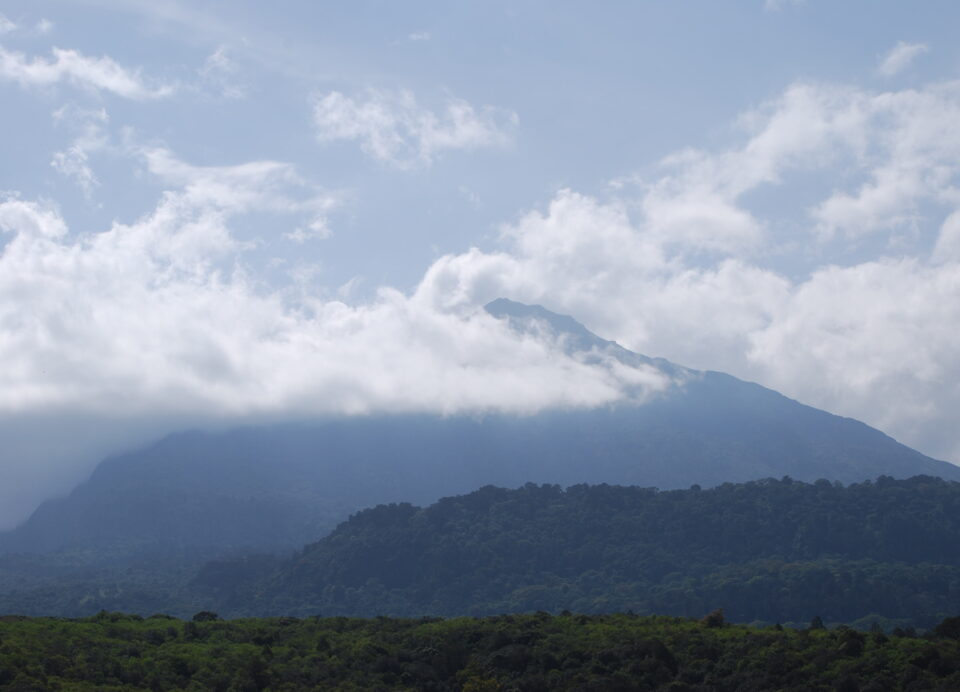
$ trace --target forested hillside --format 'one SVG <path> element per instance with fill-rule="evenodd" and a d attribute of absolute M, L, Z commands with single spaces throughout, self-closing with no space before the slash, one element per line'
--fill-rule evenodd
<path fill-rule="evenodd" d="M 328 536 L 293 555 L 237 554 L 200 563 L 201 555 L 167 554 L 104 569 L 90 553 L 84 570 L 66 569 L 52 556 L 17 556 L 17 564 L 0 570 L 0 613 L 79 616 L 107 609 L 141 613 L 168 612 L 182 617 L 204 609 L 232 617 L 259 615 L 448 616 L 567 610 L 586 613 L 628 612 L 696 617 L 722 606 L 729 621 L 798 624 L 819 616 L 828 623 L 927 628 L 960 610 L 960 483 L 926 477 L 898 480 L 882 477 L 876 481 L 845 486 L 824 481 L 811 484 L 785 479 L 668 491 L 636 487 L 527 485 L 515 490 L 490 487 L 420 508 L 407 504 L 382 505 L 359 512 Z"/>
<path fill-rule="evenodd" d="M 725 624 L 719 612 L 695 621 L 658 617 L 560 615 L 498 616 L 484 619 L 418 620 L 323 618 L 220 621 L 214 613 L 200 612 L 186 622 L 159 615 L 146 619 L 105 612 L 86 620 L 0 618 L 0 688 L 13 691 L 69 690 L 270 690 L 277 692 L 311 689 L 373 690 L 495 691 L 593 690 L 699 692 L 773 689 L 889 692 L 899 690 L 957 690 L 960 686 L 960 618 L 943 621 L 924 638 L 858 632 L 849 628 L 760 629 Z"/>
<path fill-rule="evenodd" d="M 490 487 L 422 509 L 406 504 L 381 506 L 358 513 L 330 536 L 310 546 L 254 593 L 239 589 L 232 595 L 223 591 L 229 563 L 208 566 L 195 581 L 225 600 L 223 607 L 296 614 L 483 614 L 537 610 L 595 612 L 628 611 L 693 616 L 721 606 L 734 621 L 807 621 L 816 614 L 836 623 L 868 618 L 887 621 L 901 619 L 926 626 L 960 610 L 960 483 L 918 476 L 905 482 L 887 478 L 846 487 L 824 481 L 808 484 L 787 479 L 723 485 L 715 489 L 674 491 L 612 486 L 526 486 L 514 491 Z"/>

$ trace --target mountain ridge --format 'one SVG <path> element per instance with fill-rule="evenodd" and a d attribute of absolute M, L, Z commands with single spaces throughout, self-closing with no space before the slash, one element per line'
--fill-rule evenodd
<path fill-rule="evenodd" d="M 580 355 L 604 351 L 628 364 L 652 366 L 670 375 L 675 385 L 646 403 L 629 402 L 595 409 L 554 410 L 524 417 L 496 414 L 445 417 L 420 414 L 342 418 L 241 428 L 217 433 L 198 431 L 171 435 L 153 445 L 106 460 L 67 497 L 44 502 L 21 526 L 0 536 L 0 552 L 48 552 L 94 545 L 201 547 L 228 549 L 287 550 L 319 538 L 354 511 L 379 503 L 407 501 L 423 504 L 488 485 L 515 487 L 528 482 L 561 484 L 602 483 L 679 488 L 787 476 L 811 482 L 820 478 L 850 483 L 886 475 L 901 478 L 923 473 L 960 481 L 960 467 L 926 457 L 865 424 L 804 405 L 767 388 L 719 372 L 695 370 L 633 352 L 594 334 L 570 317 L 503 299 L 487 305 L 491 314 L 518 329 L 542 329 L 543 322 Z"/>

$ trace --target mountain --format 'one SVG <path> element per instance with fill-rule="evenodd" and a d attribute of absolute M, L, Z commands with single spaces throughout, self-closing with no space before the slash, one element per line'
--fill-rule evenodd
<path fill-rule="evenodd" d="M 718 372 L 702 372 L 631 352 L 588 331 L 576 321 L 541 308 L 498 299 L 487 310 L 518 330 L 552 331 L 568 351 L 590 358 L 615 358 L 628 365 L 649 365 L 669 375 L 676 384 L 653 400 L 588 410 L 553 410 L 530 416 L 486 415 L 481 417 L 412 415 L 350 417 L 236 429 L 224 432 L 189 432 L 173 435 L 151 446 L 106 460 L 67 497 L 47 501 L 21 526 L 0 536 L 0 552 L 49 552 L 95 548 L 101 558 L 186 550 L 209 556 L 229 550 L 290 550 L 323 536 L 354 511 L 380 503 L 404 501 L 423 504 L 488 485 L 516 487 L 528 482 L 557 484 L 600 483 L 677 488 L 786 476 L 809 481 L 821 478 L 850 483 L 885 475 L 900 478 L 922 474 L 960 481 L 960 468 L 920 454 L 865 424 L 802 405 L 771 390 Z"/>
<path fill-rule="evenodd" d="M 330 534 L 287 561 L 268 580 L 255 579 L 245 588 L 232 588 L 223 576 L 231 573 L 229 561 L 207 565 L 193 582 L 218 600 L 216 606 L 234 614 L 451 616 L 542 611 L 606 612 L 698 616 L 721 606 L 732 621 L 809 622 L 816 614 L 836 623 L 865 619 L 908 620 L 924 628 L 960 610 L 960 483 L 920 476 L 903 481 L 890 478 L 846 486 L 822 481 L 812 484 L 786 479 L 722 485 L 714 489 L 659 491 L 648 488 L 580 485 L 569 487 L 528 485 L 515 490 L 487 487 L 422 508 L 406 504 L 383 505 L 357 513 Z"/>

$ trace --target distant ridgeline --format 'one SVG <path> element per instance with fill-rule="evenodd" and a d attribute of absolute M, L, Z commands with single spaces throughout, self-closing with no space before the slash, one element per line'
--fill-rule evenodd
<path fill-rule="evenodd" d="M 607 483 L 671 489 L 788 476 L 809 482 L 822 478 L 850 483 L 887 475 L 900 479 L 922 474 L 960 481 L 960 467 L 922 455 L 863 423 L 808 407 L 761 386 L 719 372 L 702 372 L 631 352 L 593 334 L 571 318 L 554 314 L 540 307 L 499 300 L 488 305 L 489 312 L 515 329 L 557 334 L 567 351 L 588 359 L 615 359 L 628 366 L 656 368 L 674 381 L 673 386 L 650 402 L 590 410 L 549 411 L 530 416 L 488 415 L 483 417 L 411 415 L 349 417 L 304 423 L 243 428 L 219 433 L 188 432 L 174 435 L 147 448 L 106 461 L 68 497 L 46 502 L 19 529 L 0 535 L 0 553 L 99 552 L 115 560 L 187 551 L 208 554 L 234 550 L 289 551 L 322 537 L 353 512 L 381 503 L 404 502 L 424 504 L 489 485 L 517 487 L 529 482 L 563 485 Z"/>

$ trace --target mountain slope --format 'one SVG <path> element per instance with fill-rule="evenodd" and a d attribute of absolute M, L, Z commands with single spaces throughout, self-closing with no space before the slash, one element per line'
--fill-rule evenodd
<path fill-rule="evenodd" d="M 425 503 L 490 484 L 513 487 L 529 482 L 561 484 L 608 483 L 675 488 L 785 476 L 811 481 L 822 478 L 850 483 L 885 475 L 901 478 L 922 474 L 960 480 L 960 467 L 928 458 L 864 424 L 807 407 L 766 388 L 718 372 L 700 372 L 637 354 L 597 337 L 569 317 L 557 316 L 542 308 L 500 300 L 487 308 L 516 329 L 551 329 L 569 351 L 588 357 L 612 356 L 629 365 L 647 364 L 671 376 L 677 384 L 653 401 L 589 410 L 551 411 L 532 416 L 441 417 L 424 415 L 371 416 L 245 428 L 219 433 L 191 432 L 172 436 L 148 448 L 106 461 L 68 497 L 46 502 L 19 528 L 0 537 L 0 551 L 48 551 L 106 545 L 121 555 L 162 549 L 291 549 L 323 535 L 353 511 L 379 503 L 404 501 Z"/>

